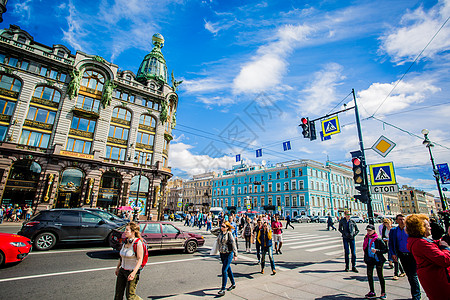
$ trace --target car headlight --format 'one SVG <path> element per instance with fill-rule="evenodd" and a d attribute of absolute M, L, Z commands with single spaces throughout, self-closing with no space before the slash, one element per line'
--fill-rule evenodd
<path fill-rule="evenodd" d="M 21 242 L 10 242 L 11 245 L 17 247 L 25 247 L 26 245 L 25 243 Z"/>

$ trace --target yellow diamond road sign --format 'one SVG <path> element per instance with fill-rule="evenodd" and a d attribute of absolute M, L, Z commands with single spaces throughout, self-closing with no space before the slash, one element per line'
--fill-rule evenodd
<path fill-rule="evenodd" d="M 384 157 L 386 157 L 389 153 L 396 145 L 396 144 L 387 138 L 383 136 L 381 136 L 374 144 L 372 147 L 372 151 L 373 150 L 379 154 Z"/>
<path fill-rule="evenodd" d="M 382 163 L 373 165 L 369 165 L 370 175 L 371 185 L 375 186 L 376 185 L 389 185 L 396 184 L 393 162 L 388 162 L 386 163 Z"/>

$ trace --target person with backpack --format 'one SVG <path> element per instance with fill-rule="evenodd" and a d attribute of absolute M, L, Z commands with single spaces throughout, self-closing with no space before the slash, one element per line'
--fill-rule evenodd
<path fill-rule="evenodd" d="M 117 276 L 115 292 L 115 300 L 122 300 L 126 290 L 126 299 L 143 299 L 136 295 L 136 289 L 139 278 L 140 271 L 146 263 L 148 259 L 148 254 L 147 247 L 144 240 L 141 237 L 139 225 L 135 222 L 131 222 L 126 226 L 125 233 L 126 238 L 120 252 L 120 259 L 115 272 L 116 276 Z"/>

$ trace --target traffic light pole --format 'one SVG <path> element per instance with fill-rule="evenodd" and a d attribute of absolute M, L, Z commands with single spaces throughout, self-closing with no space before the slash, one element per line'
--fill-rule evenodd
<path fill-rule="evenodd" d="M 361 153 L 362 155 L 363 171 L 364 169 L 363 179 L 363 183 L 361 183 L 367 187 L 368 188 L 369 187 L 368 182 L 367 169 L 365 155 L 363 142 L 362 131 L 360 121 L 359 112 L 358 108 L 355 94 L 354 89 L 352 89 L 352 93 L 353 95 L 355 112 L 356 122 Z M 371 191 L 367 190 L 367 194 L 368 198 L 367 203 L 367 211 L 368 213 L 369 223 L 373 225 L 374 223 L 374 217 L 370 192 Z"/>

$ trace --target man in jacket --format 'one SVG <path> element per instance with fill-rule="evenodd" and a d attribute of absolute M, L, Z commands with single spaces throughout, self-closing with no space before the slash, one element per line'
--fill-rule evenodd
<path fill-rule="evenodd" d="M 349 210 L 344 212 L 345 217 L 339 221 L 339 231 L 342 235 L 345 253 L 345 265 L 346 263 L 345 271 L 348 272 L 349 270 L 349 253 L 351 249 L 351 253 L 352 271 L 358 274 L 358 270 L 356 268 L 356 262 L 355 241 L 355 237 L 359 234 L 359 230 L 355 222 L 350 219 L 350 214 Z"/>
<path fill-rule="evenodd" d="M 405 231 L 405 217 L 399 213 L 396 218 L 397 227 L 391 229 L 389 233 L 389 251 L 392 258 L 394 262 L 398 262 L 399 259 L 409 281 L 411 289 L 412 300 L 420 300 L 421 298 L 420 286 L 419 283 L 416 268 L 416 262 L 412 254 L 408 251 L 407 247 L 407 243 L 408 235 Z"/>

